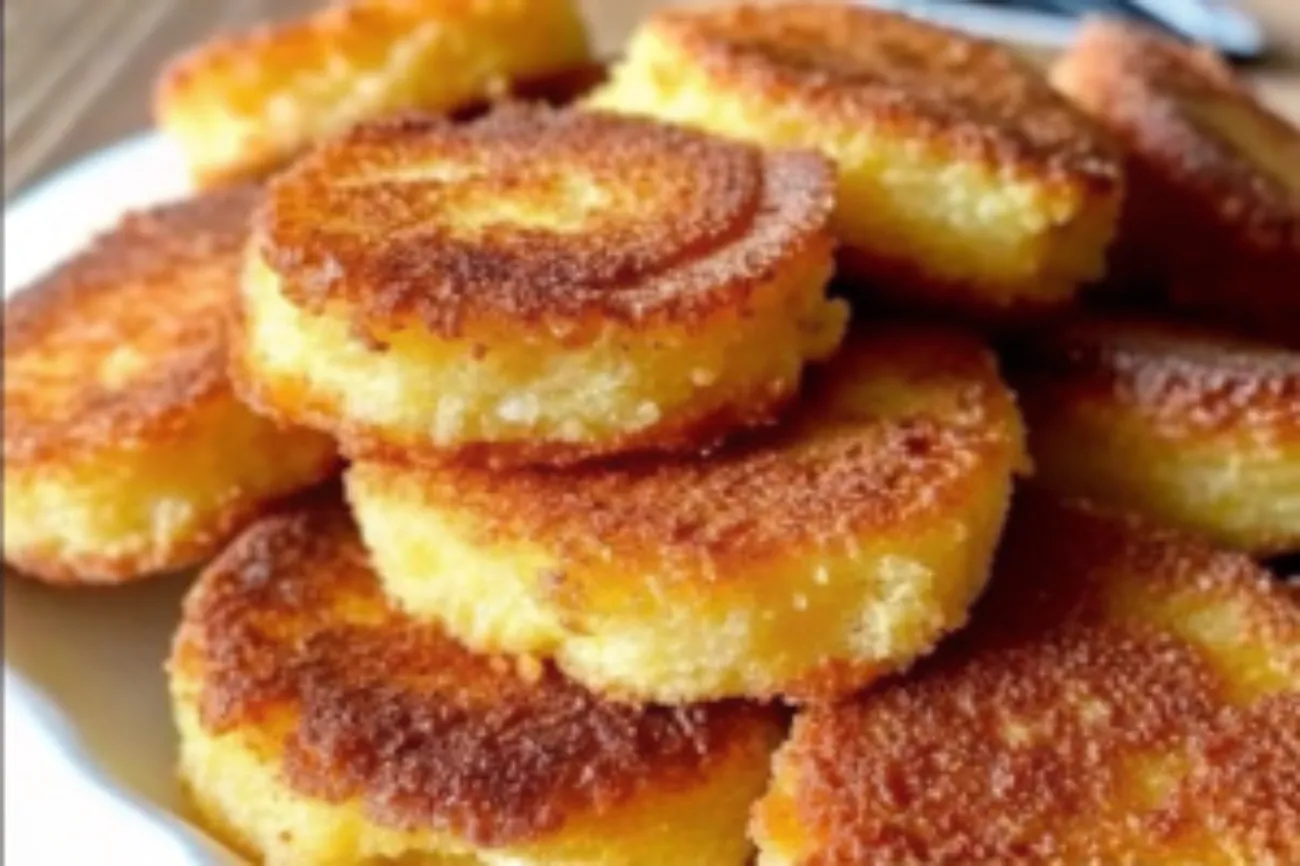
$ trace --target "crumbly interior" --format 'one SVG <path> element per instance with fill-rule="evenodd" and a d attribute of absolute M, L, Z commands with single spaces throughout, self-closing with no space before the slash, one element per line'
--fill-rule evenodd
<path fill-rule="evenodd" d="M 312 432 L 285 429 L 253 413 L 228 394 L 211 401 L 187 421 L 184 431 L 167 439 L 98 450 L 86 459 L 56 466 L 7 467 L 4 488 L 4 547 L 7 559 L 53 580 L 108 581 L 193 565 L 216 552 L 234 530 L 272 500 L 324 479 L 335 463 L 333 442 Z"/>
<path fill-rule="evenodd" d="M 360 429 L 370 444 L 448 449 L 475 443 L 511 443 L 591 446 L 595 450 L 660 428 L 681 431 L 718 413 L 768 406 L 797 387 L 804 363 L 827 356 L 839 342 L 848 314 L 843 302 L 823 294 L 830 264 L 821 247 L 792 257 L 768 284 L 755 289 L 750 307 L 709 323 L 629 335 L 614 324 L 589 340 L 574 342 L 537 330 L 496 334 L 468 333 L 458 339 L 442 339 L 418 327 L 384 334 L 382 348 L 358 337 L 344 308 L 313 315 L 285 299 L 276 274 L 253 256 L 245 280 L 246 317 L 244 357 L 239 361 L 261 400 L 291 418 L 343 429 Z"/>
<path fill-rule="evenodd" d="M 877 128 L 867 121 L 851 123 L 822 116 L 795 101 L 774 102 L 758 94 L 718 85 L 675 45 L 648 28 L 635 38 L 612 80 L 589 100 L 595 107 L 659 117 L 771 146 L 811 146 L 830 156 L 839 166 L 836 219 L 837 235 L 860 254 L 865 276 L 906 285 L 907 298 L 961 303 L 984 310 L 1067 301 L 1082 283 L 1101 276 L 1118 213 L 1119 197 L 1115 192 L 1096 194 L 1077 186 L 1045 182 L 1028 173 L 959 158 L 938 141 Z"/>

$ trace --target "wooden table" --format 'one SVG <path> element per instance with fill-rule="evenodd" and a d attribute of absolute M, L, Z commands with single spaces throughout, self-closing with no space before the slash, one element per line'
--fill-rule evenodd
<path fill-rule="evenodd" d="M 291 16 L 322 4 L 322 0 L 8 0 L 4 4 L 5 199 L 35 179 L 72 159 L 147 126 L 151 82 L 159 65 L 174 52 L 218 30 L 242 26 L 257 20 Z M 1238 0 L 1260 16 L 1276 47 L 1276 57 L 1251 73 L 1270 102 L 1300 122 L 1300 0 Z M 614 52 L 637 19 L 666 0 L 583 0 L 600 51 Z"/>

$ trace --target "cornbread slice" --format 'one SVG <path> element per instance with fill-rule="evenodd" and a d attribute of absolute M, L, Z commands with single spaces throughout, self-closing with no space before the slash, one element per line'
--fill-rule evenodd
<path fill-rule="evenodd" d="M 1300 551 L 1300 354 L 1198 327 L 1138 319 L 1091 318 L 1056 327 L 1027 342 L 1011 369 L 1028 422 L 1030 447 L 1041 483 L 1063 494 L 1087 497 L 1147 514 L 1166 523 L 1202 533 L 1221 543 L 1261 555 Z"/>
<path fill-rule="evenodd" d="M 1202 314 L 1214 322 L 1231 323 L 1300 345 L 1300 130 L 1263 106 L 1223 61 L 1207 50 L 1188 47 L 1141 28 L 1097 20 L 1084 27 L 1075 46 L 1052 71 L 1055 84 L 1103 123 L 1127 149 L 1129 187 L 1116 251 L 1117 265 L 1132 283 L 1161 285 L 1172 305 Z"/>
<path fill-rule="evenodd" d="M 973 622 L 910 675 L 837 706 L 819 706 L 802 713 L 776 759 L 774 778 L 752 821 L 762 866 L 889 864 L 1128 864 L 1194 866 L 1300 863 L 1300 603 L 1249 560 L 1140 523 L 1029 496 L 1015 508 L 989 591 L 973 614 Z"/>
<path fill-rule="evenodd" d="M 586 64 L 589 59 L 586 31 L 572 0 L 347 0 L 325 7 L 308 18 L 214 39 L 173 60 L 164 70 L 155 89 L 154 109 L 158 126 L 178 144 L 198 185 L 209 186 L 266 175 L 317 142 L 359 123 L 394 111 L 418 108 L 446 112 L 508 91 L 515 82 L 546 78 Z"/>
<path fill-rule="evenodd" d="M 272 500 L 333 474 L 336 459 L 332 442 L 314 433 L 283 428 L 252 413 L 236 400 L 227 375 L 226 319 L 236 301 L 241 252 L 258 191 L 241 188 L 126 216 L 117 227 L 6 304 L 4 330 L 3 559 L 24 572 L 56 583 L 116 582 L 197 563 L 207 557 Z"/>
<path fill-rule="evenodd" d="M 544 666 L 473 655 L 436 628 L 413 622 L 387 605 L 342 503 L 323 497 L 248 529 L 201 577 L 186 602 L 169 669 L 174 712 L 181 736 L 180 774 L 199 811 L 219 834 L 268 866 L 343 864 L 541 864 L 742 866 L 752 855 L 745 834 L 746 811 L 761 791 L 784 723 L 777 709 L 737 703 L 668 707 L 620 705 L 603 701 Z"/>
<path fill-rule="evenodd" d="M 248 259 L 236 377 L 249 401 L 280 417 L 332 432 L 351 455 L 400 454 L 405 459 L 437 461 L 453 456 L 489 463 L 562 463 L 625 451 L 698 449 L 734 430 L 769 422 L 796 391 L 804 363 L 830 354 L 842 337 L 847 308 L 824 294 L 831 267 L 831 174 L 824 160 L 810 152 L 763 153 L 753 147 L 635 119 L 512 105 L 466 125 L 417 116 L 362 127 L 317 152 L 274 181 Z"/>
<path fill-rule="evenodd" d="M 502 474 L 464 466 L 418 468 L 393 461 L 358 461 L 347 475 L 348 494 L 388 596 L 414 616 L 438 621 L 460 640 L 479 650 L 529 653 L 552 658 L 574 680 L 619 697 L 671 701 L 740 696 L 828 699 L 852 691 L 928 652 L 943 634 L 960 625 L 984 582 L 1022 452 L 1018 415 L 990 355 L 976 339 L 948 331 L 899 324 L 855 336 L 828 370 L 818 371 L 784 427 L 730 443 L 710 456 Z"/>
<path fill-rule="evenodd" d="M 771 4 L 734 3 L 660 11 L 639 28 L 609 84 L 590 98 L 596 107 L 651 115 L 770 145 L 817 147 L 840 168 L 835 226 L 846 247 L 845 263 L 867 281 L 865 288 L 906 305 L 931 305 L 993 317 L 1018 315 L 1067 302 L 1081 283 L 1100 277 L 1119 208 L 1120 166 L 1085 118 L 1052 90 L 1038 72 L 1008 49 L 898 15 L 842 3 L 786 2 Z"/>

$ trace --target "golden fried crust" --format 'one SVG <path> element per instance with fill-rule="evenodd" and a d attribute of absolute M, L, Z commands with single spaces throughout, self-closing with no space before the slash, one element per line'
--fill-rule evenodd
<path fill-rule="evenodd" d="M 240 251 L 247 237 L 247 222 L 260 193 L 254 187 L 243 187 L 126 216 L 116 229 L 7 303 L 5 316 L 4 461 L 7 468 L 78 457 L 133 441 L 157 441 L 182 428 L 198 405 L 230 394 L 224 321 L 234 303 Z"/>
<path fill-rule="evenodd" d="M 991 354 L 975 337 L 940 327 L 876 325 L 852 336 L 830 365 L 812 370 L 795 406 L 779 426 L 736 437 L 709 454 L 668 458 L 627 458 L 564 468 L 518 468 L 505 474 L 459 462 L 433 466 L 367 459 L 356 462 L 347 476 L 348 492 L 388 594 L 413 615 L 437 621 L 474 648 L 538 653 L 584 684 L 627 698 L 669 701 L 741 696 L 820 700 L 842 696 L 928 652 L 944 633 L 960 625 L 984 582 L 1023 450 L 1018 413 Z M 792 648 L 788 635 L 799 628 L 817 632 Z M 483 599 L 489 587 L 502 595 Z"/>
<path fill-rule="evenodd" d="M 971 625 L 910 676 L 840 706 L 814 708 L 797 719 L 791 739 L 777 756 L 775 784 L 754 815 L 764 863 L 837 864 L 956 864 L 1006 862 L 1217 862 L 1288 863 L 1300 858 L 1300 609 L 1250 561 L 1138 523 L 1028 495 L 1013 516 L 993 582 Z"/>
<path fill-rule="evenodd" d="M 1121 411 L 1142 419 L 1154 433 L 1172 444 L 1247 439 L 1257 446 L 1300 445 L 1300 354 L 1201 327 L 1133 318 L 1087 318 L 1046 330 L 1024 343 L 1011 364 L 1029 415 L 1048 418 L 1063 405 L 1092 405 L 1103 411 Z"/>
<path fill-rule="evenodd" d="M 531 95 L 547 95 L 568 90 L 567 74 L 588 65 L 587 36 L 571 0 L 474 0 L 345 0 L 300 19 L 213 38 L 168 63 L 155 85 L 154 110 L 160 127 L 172 135 L 184 150 L 197 183 L 207 187 L 266 176 L 314 144 L 356 123 L 399 110 L 453 111 L 480 104 L 512 90 Z"/>
<path fill-rule="evenodd" d="M 475 845 L 497 846 L 529 841 L 557 829 L 579 813 L 602 815 L 649 788 L 690 786 L 733 749 L 769 735 L 778 718 L 771 710 L 734 702 L 706 706 L 640 707 L 604 702 L 544 667 L 471 654 L 434 628 L 412 622 L 386 605 L 346 510 L 333 497 L 261 523 L 250 530 L 207 570 L 187 601 L 171 665 L 173 676 L 200 681 L 200 723 L 211 733 L 255 730 L 271 718 L 288 718 L 286 739 L 266 746 L 270 755 L 282 754 L 282 780 L 297 792 L 328 803 L 359 799 L 372 821 L 400 829 L 438 828 Z"/>
<path fill-rule="evenodd" d="M 1167 288 L 1172 303 L 1293 341 L 1300 338 L 1300 285 L 1294 275 L 1300 267 L 1300 132 L 1262 106 L 1222 60 L 1208 51 L 1191 48 L 1143 29 L 1110 21 L 1093 21 L 1084 28 L 1075 46 L 1053 69 L 1053 82 L 1112 131 L 1128 152 L 1130 186 L 1120 235 L 1119 262 L 1130 278 L 1154 281 Z"/>
<path fill-rule="evenodd" d="M 1300 353 L 1197 326 L 1132 317 L 1107 316 L 1066 322 L 1025 339 L 1009 356 L 1008 371 L 1018 391 L 1029 428 L 1030 448 L 1041 484 L 1066 495 L 1085 497 L 1142 513 L 1167 524 L 1203 534 L 1222 545 L 1262 555 L 1281 553 L 1300 547 Z"/>
<path fill-rule="evenodd" d="M 700 450 L 734 430 L 769 423 L 793 396 L 805 364 L 828 356 L 841 340 L 848 311 L 842 301 L 825 296 L 832 260 L 833 173 L 827 160 L 809 151 L 770 152 L 696 131 L 620 116 L 513 105 L 466 124 L 416 115 L 365 125 L 320 149 L 272 182 L 247 259 L 234 377 L 247 400 L 287 419 L 333 432 L 351 456 L 397 455 L 422 462 L 565 463 L 627 451 Z"/>
<path fill-rule="evenodd" d="M 24 572 L 55 583 L 110 583 L 192 565 L 216 551 L 231 534 L 283 495 L 323 479 L 336 469 L 333 443 L 317 434 L 281 428 L 238 403 L 228 377 L 227 320 L 237 300 L 238 274 L 250 215 L 261 194 L 255 188 L 234 189 L 129 215 L 116 228 L 6 304 L 4 360 L 5 560 Z"/>
<path fill-rule="evenodd" d="M 420 474 L 429 496 L 469 513 L 481 542 L 525 538 L 563 552 L 575 561 L 642 560 L 651 551 L 691 574 L 702 557 L 737 565 L 710 575 L 709 580 L 745 580 L 744 561 L 817 546 L 850 533 L 863 536 L 919 523 L 963 500 L 968 467 L 1018 449 L 1015 407 L 992 358 L 979 340 L 950 329 L 891 326 L 860 327 L 830 366 L 814 370 L 786 424 L 738 440 L 705 457 L 625 461 L 574 467 L 562 472 L 524 469 L 505 474 L 460 464 L 428 469 Z"/>
<path fill-rule="evenodd" d="M 360 127 L 341 140 L 326 145 L 272 183 L 256 240 L 261 257 L 282 279 L 285 296 L 307 310 L 342 301 L 353 313 L 359 328 L 377 331 L 415 321 L 437 336 L 458 337 L 467 328 L 556 328 L 571 335 L 611 321 L 636 327 L 669 322 L 687 327 L 744 304 L 757 283 L 793 251 L 821 241 L 832 206 L 831 171 L 823 159 L 808 152 L 769 153 L 689 131 L 627 118 L 511 105 L 468 125 L 417 115 Z"/>
<path fill-rule="evenodd" d="M 645 25 L 661 38 L 676 43 L 721 86 L 761 94 L 774 104 L 797 103 L 837 127 L 867 122 L 882 129 L 898 129 L 944 145 L 955 156 L 1029 174 L 1046 182 L 1111 191 L 1119 181 L 1112 155 L 1079 116 L 1029 66 L 1001 46 L 928 25 L 908 17 L 842 3 L 784 2 L 773 4 L 735 3 L 695 9 L 670 9 L 659 12 Z"/>

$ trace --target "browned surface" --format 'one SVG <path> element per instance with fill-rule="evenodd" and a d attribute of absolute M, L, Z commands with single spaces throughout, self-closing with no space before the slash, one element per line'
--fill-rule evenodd
<path fill-rule="evenodd" d="M 1054 68 L 1053 79 L 1108 127 L 1129 151 L 1129 189 L 1116 259 L 1131 278 L 1162 288 L 1175 305 L 1221 320 L 1225 318 L 1289 341 L 1300 341 L 1300 285 L 1295 277 L 1300 268 L 1300 131 L 1259 107 L 1244 85 L 1220 60 L 1137 28 L 1097 22 L 1086 29 L 1079 45 Z"/>
<path fill-rule="evenodd" d="M 85 251 L 7 303 L 4 333 L 4 465 L 27 465 L 53 458 L 66 462 L 103 448 L 168 436 L 174 429 L 184 429 L 198 406 L 207 400 L 229 398 L 225 320 L 235 304 L 240 253 L 259 190 L 246 187 L 128 216 Z"/>
<path fill-rule="evenodd" d="M 206 571 L 187 603 L 173 664 L 175 674 L 201 680 L 199 696 L 202 724 L 214 733 L 237 730 L 265 744 L 268 760 L 282 762 L 285 781 L 298 791 L 333 802 L 359 797 L 373 820 L 397 827 L 444 829 L 474 844 L 505 845 L 546 835 L 572 818 L 604 815 L 640 794 L 698 783 L 717 761 L 769 739 L 779 722 L 778 711 L 739 703 L 642 708 L 605 702 L 545 667 L 518 668 L 503 658 L 472 655 L 434 627 L 417 624 L 388 608 L 349 516 L 331 491 L 302 509 L 264 521 L 248 532 Z M 257 730 L 271 716 L 288 722 L 286 738 Z"/>
<path fill-rule="evenodd" d="M 1243 437 L 1257 444 L 1300 441 L 1300 354 L 1187 325 L 1131 319 L 1095 319 L 1068 324 L 1037 336 L 1015 358 L 1013 373 L 1030 418 L 1056 419 L 1062 411 L 1076 411 L 1085 406 L 1144 420 L 1171 443 L 1223 436 L 1231 440 Z"/>
<path fill-rule="evenodd" d="M 815 708 L 797 720 L 792 738 L 778 757 L 776 788 L 757 812 L 764 836 L 802 840 L 803 864 L 957 864 L 1007 862 L 1210 862 L 1215 845 L 1232 848 L 1242 862 L 1295 862 L 1300 853 L 1300 609 L 1264 572 L 1244 558 L 1215 552 L 1198 542 L 1030 498 L 1018 506 L 989 594 L 973 614 L 973 623 L 908 678 L 837 708 Z"/>
<path fill-rule="evenodd" d="M 354 0 L 325 6 L 310 16 L 214 37 L 168 63 L 158 76 L 154 104 L 156 123 L 182 150 L 196 186 L 205 188 L 264 177 L 313 144 L 375 114 L 416 107 L 433 111 L 455 111 L 499 93 L 508 79 L 512 84 L 561 75 L 590 62 L 585 29 L 570 0 L 531 0 L 527 3 L 463 3 L 458 0 Z M 434 22 L 461 35 L 456 40 L 427 40 L 427 25 Z M 523 28 L 531 39 L 502 42 L 505 33 Z M 232 142 L 231 130 L 243 130 Z"/>
<path fill-rule="evenodd" d="M 394 481 L 418 489 L 418 497 L 435 508 L 461 516 L 484 541 L 541 545 L 580 569 L 609 561 L 643 562 L 653 556 L 688 580 L 746 579 L 745 562 L 844 545 L 853 539 L 905 534 L 943 519 L 970 495 L 972 482 L 987 480 L 988 467 L 1018 460 L 1018 423 L 1009 393 L 998 377 L 992 356 L 976 338 L 949 330 L 895 326 L 849 337 L 845 348 L 827 368 L 813 371 L 799 403 L 783 426 L 729 442 L 705 460 L 688 458 L 573 467 L 565 471 L 520 470 L 505 474 L 455 465 L 395 473 Z M 698 571 L 704 558 L 736 564 L 705 575 Z M 558 588 L 581 596 L 582 587 Z M 640 573 L 629 567 L 629 580 Z"/>
<path fill-rule="evenodd" d="M 323 147 L 274 180 L 257 226 L 262 259 L 281 277 L 281 291 L 296 305 L 312 311 L 341 303 L 354 313 L 358 326 L 381 336 L 415 321 L 447 340 L 525 328 L 543 333 L 560 326 L 579 338 L 589 321 L 599 331 L 615 321 L 632 328 L 670 324 L 689 328 L 718 314 L 733 315 L 782 263 L 825 241 L 832 204 L 832 172 L 825 160 L 811 153 L 764 154 L 758 148 L 631 118 L 514 105 L 467 124 L 416 116 L 364 125 L 342 140 Z M 561 232 L 537 230 L 530 220 L 558 221 Z M 606 199 L 595 206 L 582 201 L 590 193 Z"/>
<path fill-rule="evenodd" d="M 212 33 L 271 18 L 283 19 L 320 6 L 323 0 L 228 0 L 222 3 L 193 0 L 9 0 L 4 5 L 5 197 L 58 166 L 146 126 L 154 76 L 164 59 Z M 1251 74 L 1267 98 L 1293 117 L 1300 117 L 1300 8 L 1291 0 L 1241 0 L 1244 6 L 1258 13 L 1278 46 L 1278 57 Z M 609 53 L 618 47 L 635 22 L 652 9 L 671 4 L 663 0 L 582 0 L 599 51 Z"/>
<path fill-rule="evenodd" d="M 1021 59 L 991 43 L 950 34 L 900 16 L 841 3 L 797 0 L 774 4 L 744 3 L 703 10 L 672 10 L 658 14 L 649 25 L 727 91 L 752 94 L 782 108 L 797 106 L 800 114 L 819 118 L 839 128 L 868 123 L 874 128 L 897 129 L 934 143 L 963 158 L 1017 168 L 1046 182 L 1112 190 L 1119 179 L 1114 157 L 1079 114 Z"/>

